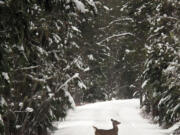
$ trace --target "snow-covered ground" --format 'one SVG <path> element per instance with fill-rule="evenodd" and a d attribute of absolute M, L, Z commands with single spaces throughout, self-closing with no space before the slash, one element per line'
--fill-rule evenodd
<path fill-rule="evenodd" d="M 105 129 L 109 129 L 112 128 L 112 124 L 110 120 L 112 118 L 121 122 L 122 123 L 118 126 L 119 130 L 118 135 L 167 135 L 172 131 L 168 130 L 162 129 L 157 125 L 150 123 L 150 121 L 146 119 L 143 119 L 141 115 L 140 116 L 139 101 L 138 99 L 132 99 L 130 100 L 117 100 L 105 102 L 101 102 L 92 104 L 88 104 L 83 106 L 77 107 L 76 109 L 69 112 L 68 116 L 64 122 L 59 122 L 58 125 L 58 130 L 53 134 L 56 135 L 94 135 L 94 130 L 92 127 L 93 125 L 99 128 Z"/>

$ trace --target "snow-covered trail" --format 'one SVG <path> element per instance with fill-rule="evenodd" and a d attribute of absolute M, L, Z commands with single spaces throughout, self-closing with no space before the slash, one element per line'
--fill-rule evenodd
<path fill-rule="evenodd" d="M 112 128 L 112 125 L 110 119 L 113 118 L 116 120 L 120 121 L 122 123 L 118 126 L 119 130 L 118 135 L 167 135 L 167 130 L 164 130 L 160 128 L 156 125 L 152 124 L 147 120 L 142 118 L 140 114 L 139 104 L 139 100 L 137 99 L 134 99 L 130 100 L 117 100 L 105 102 L 90 104 L 78 107 L 74 110 L 69 112 L 69 114 L 65 121 L 58 124 L 59 129 L 53 134 L 56 135 L 94 135 L 94 129 L 92 128 L 92 124 L 99 128 L 108 129 Z"/>

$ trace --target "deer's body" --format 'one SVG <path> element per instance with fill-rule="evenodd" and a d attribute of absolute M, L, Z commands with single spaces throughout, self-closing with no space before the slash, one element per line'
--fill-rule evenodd
<path fill-rule="evenodd" d="M 93 126 L 95 130 L 95 135 L 118 135 L 118 126 L 117 125 L 121 123 L 115 120 L 111 119 L 113 126 L 113 128 L 108 130 L 103 129 L 99 129 Z"/>

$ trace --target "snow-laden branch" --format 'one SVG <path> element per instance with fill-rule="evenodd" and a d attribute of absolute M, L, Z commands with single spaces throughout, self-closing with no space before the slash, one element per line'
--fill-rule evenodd
<path fill-rule="evenodd" d="M 174 17 L 168 16 L 159 16 L 159 19 L 168 19 L 178 21 L 179 19 Z"/>
<path fill-rule="evenodd" d="M 150 35 L 147 39 L 147 41 L 151 40 L 152 38 L 160 34 L 158 33 L 157 33 Z"/>
<path fill-rule="evenodd" d="M 15 70 L 15 71 L 22 70 L 28 70 L 35 69 L 40 67 L 38 64 L 37 66 L 33 66 L 20 68 Z"/>
<path fill-rule="evenodd" d="M 108 41 L 114 38 L 126 36 L 134 36 L 134 34 L 127 32 L 128 33 L 115 34 L 104 39 L 99 42 L 95 43 L 99 45 L 106 41 Z"/>
<path fill-rule="evenodd" d="M 73 59 L 73 61 L 64 68 L 63 71 L 65 71 L 69 69 L 70 69 L 70 67 L 74 64 L 81 70 L 85 72 L 88 71 L 89 67 L 85 68 L 84 69 L 82 59 L 79 55 L 78 57 Z"/>
<path fill-rule="evenodd" d="M 79 59 L 79 55 L 78 58 L 72 59 L 74 60 L 64 68 L 63 71 L 65 71 L 69 69 L 70 69 L 71 66 L 75 63 L 77 59 Z"/>
<path fill-rule="evenodd" d="M 64 83 L 58 88 L 56 92 L 58 92 L 63 88 L 67 86 L 67 84 L 76 78 L 79 78 L 79 73 L 76 73 Z"/>
<path fill-rule="evenodd" d="M 106 26 L 98 29 L 103 29 L 101 30 L 108 28 L 114 24 L 122 21 L 129 21 L 133 22 L 135 21 L 131 18 L 125 17 L 127 18 L 120 18 L 112 21 Z"/>
<path fill-rule="evenodd" d="M 127 18 L 122 18 L 115 20 L 112 21 L 108 24 L 111 25 L 118 22 L 123 21 L 129 21 L 133 22 L 135 21 L 131 18 L 129 18 L 125 17 Z"/>
<path fill-rule="evenodd" d="M 82 1 L 76 0 L 71 0 L 75 3 L 77 10 L 78 10 L 82 13 L 85 13 L 89 11 L 90 10 L 86 9 L 86 5 L 85 7 L 84 3 L 80 2 Z M 88 2 L 89 2 L 89 1 L 88 0 Z"/>
<path fill-rule="evenodd" d="M 39 108 L 40 108 L 39 113 L 40 114 L 42 112 L 43 108 L 43 106 L 47 106 L 47 104 L 51 102 L 54 98 L 57 93 L 59 93 L 60 90 L 63 90 L 65 94 L 65 96 L 69 98 L 69 100 L 71 103 L 72 107 L 76 106 L 75 105 L 74 101 L 70 93 L 69 94 L 67 87 L 68 89 L 68 83 L 69 83 L 73 80 L 77 78 L 80 79 L 79 74 L 80 73 L 75 73 L 75 74 L 61 85 L 57 89 L 55 92 L 56 93 L 50 94 L 52 95 L 48 97 L 50 98 L 48 98 L 44 101 L 43 102 Z"/>
<path fill-rule="evenodd" d="M 53 78 L 55 77 L 53 76 L 46 77 L 48 76 L 41 78 L 41 79 L 29 74 L 25 74 L 25 76 L 32 80 L 32 81 L 44 84 L 48 82 L 47 81 Z"/>
<path fill-rule="evenodd" d="M 44 83 L 42 84 L 46 83 L 46 80 L 44 79 L 40 79 L 33 76 L 29 74 L 26 74 L 26 78 L 27 77 L 33 81 L 35 82 Z"/>
<path fill-rule="evenodd" d="M 88 4 L 92 7 L 93 7 L 95 13 L 96 15 L 98 11 L 94 1 L 92 0 L 87 0 Z"/>

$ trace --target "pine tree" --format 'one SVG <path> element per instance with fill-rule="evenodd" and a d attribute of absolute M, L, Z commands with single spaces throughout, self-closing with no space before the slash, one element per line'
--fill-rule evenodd
<path fill-rule="evenodd" d="M 174 80 L 169 78 L 174 78 L 172 72 L 178 75 L 178 70 L 171 70 L 170 67 L 172 67 L 172 63 L 177 63 L 174 65 L 178 65 L 177 55 L 179 43 L 178 39 L 176 38 L 178 21 L 175 19 L 178 15 L 179 11 L 175 6 L 175 2 L 161 1 L 154 2 L 149 2 L 143 5 L 145 9 L 151 6 L 150 14 L 145 18 L 149 23 L 149 31 L 147 40 L 146 44 L 147 56 L 148 58 L 145 64 L 145 69 L 143 75 L 145 81 L 142 85 L 144 89 L 143 94 L 144 96 L 143 103 L 147 108 L 147 112 L 151 112 L 153 116 L 157 118 L 158 122 L 162 125 L 166 124 L 167 126 L 172 124 L 177 121 L 179 114 L 178 108 L 179 104 L 178 100 L 179 94 L 175 94 L 174 91 L 178 91 L 178 85 Z M 171 83 L 176 85 L 172 90 L 170 85 Z"/>
<path fill-rule="evenodd" d="M 47 130 L 53 127 L 52 122 L 64 118 L 68 109 L 73 107 L 74 103 L 69 91 L 77 86 L 76 81 L 82 82 L 78 72 L 80 72 L 80 68 L 77 63 L 78 58 L 82 57 L 79 54 L 80 46 L 76 45 L 76 41 L 81 38 L 81 32 L 77 29 L 78 25 L 82 23 L 85 14 L 89 12 L 90 15 L 97 13 L 96 7 L 94 2 L 86 1 L 82 2 L 77 0 L 67 1 L 62 0 L 58 1 L 52 1 L 48 0 L 40 1 L 35 0 L 33 1 L 16 0 L 12 1 L 0 2 L 0 20 L 1 18 L 0 27 L 0 37 L 2 42 L 0 44 L 0 82 L 1 80 L 0 89 L 1 98 L 0 107 L 3 110 L 0 112 L 1 132 L 7 134 L 29 134 L 33 135 L 40 134 L 47 135 Z"/>

